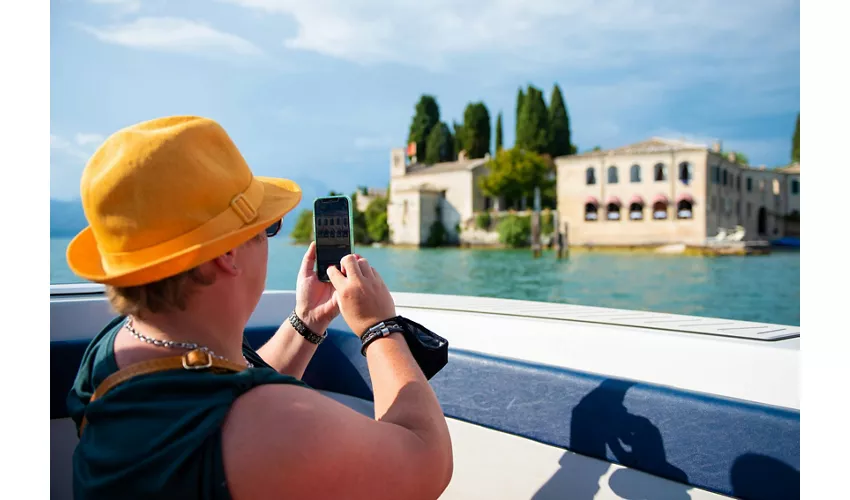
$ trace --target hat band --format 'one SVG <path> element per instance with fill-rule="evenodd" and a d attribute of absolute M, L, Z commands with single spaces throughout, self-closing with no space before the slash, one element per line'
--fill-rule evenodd
<path fill-rule="evenodd" d="M 100 250 L 101 264 L 104 270 L 111 274 L 116 274 L 128 269 L 134 269 L 142 265 L 154 263 L 171 255 L 217 239 L 243 227 L 257 220 L 258 216 L 258 210 L 264 197 L 264 184 L 253 177 L 251 182 L 246 190 L 238 194 L 231 200 L 230 205 L 227 209 L 197 228 L 178 237 L 148 248 L 129 252 L 115 252 L 111 253 Z"/>

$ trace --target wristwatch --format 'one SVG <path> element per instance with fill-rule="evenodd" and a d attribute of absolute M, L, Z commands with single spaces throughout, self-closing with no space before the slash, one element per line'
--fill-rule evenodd
<path fill-rule="evenodd" d="M 366 357 L 366 349 L 373 341 L 387 336 L 393 333 L 404 333 L 404 327 L 400 320 L 403 319 L 399 316 L 398 316 L 378 323 L 369 328 L 361 337 L 362 346 L 361 349 L 361 354 Z"/>
<path fill-rule="evenodd" d="M 308 328 L 298 316 L 294 309 L 288 319 L 293 328 L 310 342 L 314 344 L 318 345 L 327 338 L 327 332 L 325 332 L 321 335 L 317 334 Z"/>

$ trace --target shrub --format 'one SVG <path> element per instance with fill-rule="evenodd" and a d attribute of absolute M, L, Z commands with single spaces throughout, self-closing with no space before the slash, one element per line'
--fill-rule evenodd
<path fill-rule="evenodd" d="M 309 243 L 313 238 L 313 214 L 311 210 L 303 210 L 298 216 L 296 223 L 290 237 L 298 243 Z"/>
<path fill-rule="evenodd" d="M 436 220 L 431 226 L 429 231 L 429 235 L 426 241 L 426 245 L 432 247 L 437 247 L 443 245 L 447 240 L 447 233 L 446 229 L 443 224 L 440 220 Z"/>
<path fill-rule="evenodd" d="M 491 222 L 491 217 L 489 212 L 482 212 L 477 214 L 475 220 L 477 228 L 483 230 L 489 230 Z"/>
<path fill-rule="evenodd" d="M 530 218 L 526 216 L 509 215 L 501 220 L 498 226 L 499 240 L 501 243 L 515 248 L 528 245 L 531 233 L 531 229 Z"/>

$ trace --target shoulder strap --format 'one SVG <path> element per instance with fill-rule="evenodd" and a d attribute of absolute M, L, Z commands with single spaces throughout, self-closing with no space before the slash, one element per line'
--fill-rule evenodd
<path fill-rule="evenodd" d="M 89 404 L 102 397 L 110 390 L 116 386 L 134 377 L 158 372 L 181 369 L 193 371 L 208 370 L 218 373 L 237 372 L 243 371 L 245 367 L 232 362 L 215 358 L 207 352 L 197 349 L 183 355 L 144 361 L 130 365 L 110 375 L 97 387 L 89 401 Z M 87 423 L 85 416 L 83 416 L 79 430 L 80 436 Z"/>

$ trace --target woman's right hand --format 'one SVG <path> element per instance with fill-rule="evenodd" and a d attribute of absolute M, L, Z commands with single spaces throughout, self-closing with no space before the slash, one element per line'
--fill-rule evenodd
<path fill-rule="evenodd" d="M 347 255 L 341 261 L 341 266 L 345 274 L 337 270 L 335 266 L 330 266 L 328 270 L 328 276 L 334 286 L 336 298 L 341 313 L 346 322 L 356 335 L 361 336 L 371 327 L 380 322 L 396 316 L 396 312 L 394 302 L 388 288 L 375 269 L 371 267 L 365 258 L 353 255 Z"/>

